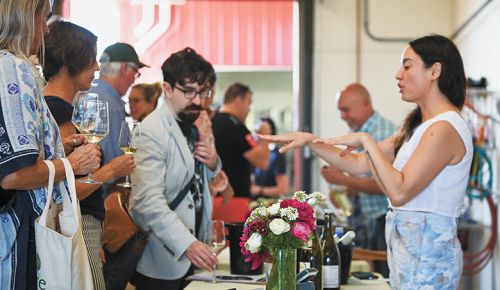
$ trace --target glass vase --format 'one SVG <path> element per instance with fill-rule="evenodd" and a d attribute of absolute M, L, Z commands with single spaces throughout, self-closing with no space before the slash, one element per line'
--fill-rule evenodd
<path fill-rule="evenodd" d="M 266 286 L 266 290 L 296 290 L 296 249 L 292 248 L 280 248 L 276 249 L 271 249 L 270 253 L 273 258 L 273 262 L 271 272 L 268 279 Z"/>

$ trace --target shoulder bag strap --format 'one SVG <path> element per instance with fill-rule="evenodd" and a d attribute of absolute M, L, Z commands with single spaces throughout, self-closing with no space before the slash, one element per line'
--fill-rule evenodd
<path fill-rule="evenodd" d="M 67 199 L 67 195 L 63 195 L 63 203 L 64 202 L 69 202 L 72 208 L 73 212 L 77 219 L 77 220 L 80 219 L 79 214 L 79 208 L 75 184 L 75 176 L 70 163 L 68 159 L 66 158 L 62 158 L 60 159 L 64 165 L 66 177 L 66 181 L 68 188 L 70 200 Z M 66 199 L 65 201 L 64 199 L 65 197 Z"/>
<path fill-rule="evenodd" d="M 52 202 L 53 186 L 55 177 L 55 168 L 51 160 L 45 160 L 44 161 L 48 167 L 49 171 L 48 185 L 47 188 L 46 202 L 42 213 L 40 217 L 39 224 L 45 227 L 46 225 L 48 212 L 51 204 Z"/>
<path fill-rule="evenodd" d="M 190 180 L 182 189 L 172 202 L 171 202 L 168 204 L 170 208 L 170 209 L 174 211 L 185 197 L 189 190 L 191 186 L 195 179 L 195 175 L 193 174 L 192 178 Z"/>

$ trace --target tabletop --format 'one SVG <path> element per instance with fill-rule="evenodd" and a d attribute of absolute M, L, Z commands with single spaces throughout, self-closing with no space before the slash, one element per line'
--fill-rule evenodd
<path fill-rule="evenodd" d="M 184 290 L 226 290 L 230 289 L 245 290 L 261 290 L 265 289 L 265 284 L 236 283 L 230 282 L 220 282 L 214 283 L 207 281 L 192 281 Z M 354 277 L 350 277 L 347 285 L 342 285 L 341 290 L 391 290 L 386 280 L 379 275 L 379 279 L 369 280 L 361 280 Z M 217 266 L 217 275 L 230 275 L 229 266 L 229 251 L 226 247 L 218 256 L 219 262 Z M 208 280 L 211 276 L 212 273 L 202 272 L 196 274 L 195 277 Z M 357 267 L 356 271 L 363 270 L 365 269 L 364 263 L 360 263 Z M 257 280 L 265 275 L 255 276 L 255 280 Z M 351 271 L 355 271 L 352 268 L 351 266 Z"/>

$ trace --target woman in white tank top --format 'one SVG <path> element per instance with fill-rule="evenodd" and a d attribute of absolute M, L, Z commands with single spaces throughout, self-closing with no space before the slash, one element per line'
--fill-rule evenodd
<path fill-rule="evenodd" d="M 415 103 L 417 107 L 408 115 L 403 125 L 396 134 L 377 144 L 370 135 L 358 132 L 335 138 L 320 139 L 310 133 L 300 132 L 277 136 L 260 136 L 266 140 L 287 144 L 279 150 L 283 152 L 305 145 L 309 146 L 318 156 L 340 169 L 352 175 L 371 172 L 379 185 L 389 199 L 391 209 L 386 218 L 386 238 L 388 246 L 388 261 L 390 269 L 390 281 L 392 289 L 456 289 L 460 280 L 463 260 L 460 244 L 457 238 L 457 219 L 462 208 L 473 151 L 471 134 L 466 124 L 459 114 L 465 100 L 466 81 L 461 56 L 453 42 L 443 36 L 429 35 L 411 41 L 404 51 L 401 59 L 402 65 L 396 75 L 402 100 Z M 363 153 L 357 154 L 350 152 L 359 147 L 364 149 Z M 343 145 L 348 147 L 340 148 L 331 145 Z"/>

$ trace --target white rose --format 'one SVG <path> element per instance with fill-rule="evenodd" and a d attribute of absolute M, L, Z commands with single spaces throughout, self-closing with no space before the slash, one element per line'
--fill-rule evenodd
<path fill-rule="evenodd" d="M 316 204 L 317 202 L 316 198 L 314 197 L 312 197 L 308 199 L 307 202 L 308 204 L 312 206 Z"/>
<path fill-rule="evenodd" d="M 259 251 L 262 244 L 262 236 L 258 233 L 253 233 L 247 241 L 245 246 L 247 250 L 248 250 L 252 253 L 255 253 Z"/>
<path fill-rule="evenodd" d="M 277 215 L 280 209 L 280 203 L 276 203 L 274 204 L 269 207 L 268 206 L 267 212 L 268 210 L 269 215 Z"/>
<path fill-rule="evenodd" d="M 290 225 L 282 219 L 277 218 L 270 222 L 269 227 L 272 232 L 277 235 L 287 232 L 290 230 Z"/>

